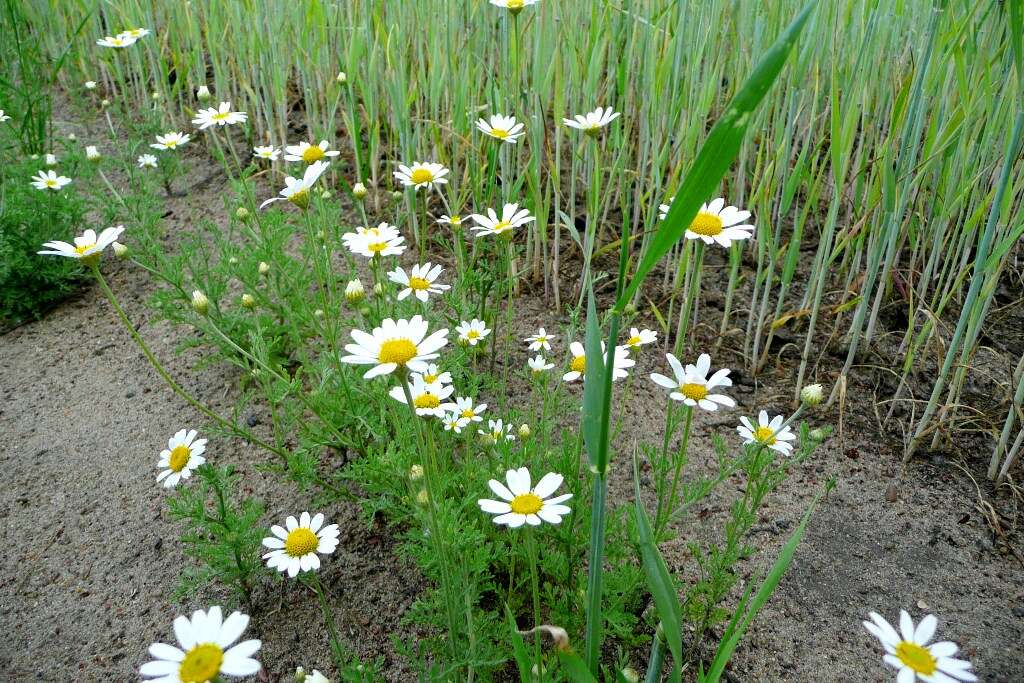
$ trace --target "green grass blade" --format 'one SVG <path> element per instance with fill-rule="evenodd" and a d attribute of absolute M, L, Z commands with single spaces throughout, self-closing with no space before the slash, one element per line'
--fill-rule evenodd
<path fill-rule="evenodd" d="M 582 426 L 584 439 L 589 461 L 592 467 L 596 467 L 600 458 L 601 442 L 601 429 L 604 380 L 603 382 L 604 367 L 601 355 L 601 335 L 592 286 L 588 285 L 586 330 L 584 343 L 586 360 L 585 366 L 582 414 Z"/>

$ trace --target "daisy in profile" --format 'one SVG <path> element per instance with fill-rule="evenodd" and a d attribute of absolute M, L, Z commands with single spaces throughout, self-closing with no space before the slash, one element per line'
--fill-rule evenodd
<path fill-rule="evenodd" d="M 4 109 L 0 109 L 0 123 L 10 121 L 11 117 L 5 113 Z"/>
<path fill-rule="evenodd" d="M 96 40 L 98 46 L 110 48 L 126 48 L 135 43 L 137 39 L 125 33 L 123 33 L 113 37 L 109 36 Z"/>
<path fill-rule="evenodd" d="M 468 322 L 463 321 L 454 329 L 458 334 L 458 339 L 460 343 L 471 346 L 475 346 L 490 334 L 491 330 L 486 327 L 486 323 L 482 320 L 475 318 Z"/>
<path fill-rule="evenodd" d="M 271 161 L 277 161 L 282 151 L 272 145 L 267 145 L 265 146 L 255 146 L 253 149 L 253 157 Z"/>
<path fill-rule="evenodd" d="M 158 168 L 157 159 L 154 155 L 150 154 L 141 154 L 137 159 L 138 164 L 139 168 Z"/>
<path fill-rule="evenodd" d="M 223 619 L 221 608 L 215 605 L 206 612 L 197 609 L 190 618 L 181 615 L 174 620 L 174 632 L 181 648 L 160 642 L 153 643 L 148 650 L 153 659 L 142 666 L 139 671 L 141 676 L 148 679 L 158 679 L 150 683 L 207 682 L 217 680 L 220 675 L 236 677 L 250 676 L 260 672 L 261 664 L 251 657 L 261 648 L 261 640 L 247 640 L 232 646 L 248 626 L 249 617 L 237 611 Z"/>
<path fill-rule="evenodd" d="M 563 375 L 563 380 L 569 382 L 583 378 L 585 374 L 586 363 L 585 348 L 580 342 L 571 342 L 570 347 L 572 358 L 570 365 L 570 371 Z M 623 346 L 615 346 L 613 365 L 613 381 L 627 377 L 628 373 L 626 369 L 635 365 L 635 361 L 629 357 L 628 351 Z M 601 345 L 603 361 L 606 357 L 606 347 L 603 341 Z"/>
<path fill-rule="evenodd" d="M 156 135 L 156 143 L 152 143 L 149 147 L 160 150 L 174 150 L 187 144 L 191 138 L 190 135 L 180 132 L 169 132 L 164 135 Z"/>
<path fill-rule="evenodd" d="M 445 399 L 449 398 L 454 391 L 454 387 L 436 384 L 428 384 L 418 377 L 413 377 L 408 388 L 417 415 L 426 416 L 443 417 L 445 413 L 454 409 L 455 404 L 450 402 L 444 403 Z M 396 386 L 390 390 L 389 395 L 400 403 L 407 404 L 405 392 L 401 386 Z"/>
<path fill-rule="evenodd" d="M 437 364 L 431 363 L 423 373 L 412 373 L 413 379 L 419 377 L 428 385 L 445 385 L 452 384 L 453 379 L 451 373 L 447 371 L 441 371 Z"/>
<path fill-rule="evenodd" d="M 490 0 L 490 3 L 495 6 L 505 8 L 514 14 L 517 14 L 527 6 L 537 4 L 540 0 Z"/>
<path fill-rule="evenodd" d="M 192 122 L 202 130 L 214 126 L 219 126 L 232 125 L 247 121 L 247 114 L 244 112 L 238 112 L 232 111 L 230 102 L 221 102 L 218 108 L 214 108 L 200 109 Z"/>
<path fill-rule="evenodd" d="M 373 228 L 358 227 L 355 233 L 345 233 L 342 237 L 343 243 L 355 254 L 370 258 L 401 254 L 408 248 L 403 244 L 404 238 L 399 233 L 398 228 L 384 222 Z"/>
<path fill-rule="evenodd" d="M 79 259 L 88 262 L 97 260 L 103 250 L 117 240 L 124 230 L 123 226 L 105 228 L 99 235 L 92 229 L 86 229 L 81 236 L 75 237 L 73 245 L 62 241 L 52 241 L 42 244 L 47 250 L 36 252 L 41 255 L 53 255 Z"/>
<path fill-rule="evenodd" d="M 268 567 L 275 569 L 294 577 L 301 571 L 318 570 L 320 566 L 320 555 L 330 555 L 337 548 L 339 531 L 337 524 L 323 526 L 324 516 L 321 512 L 311 517 L 308 512 L 303 512 L 297 520 L 294 516 L 287 517 L 285 528 L 275 525 L 271 527 L 272 536 L 264 538 L 262 544 L 271 551 L 263 555 Z"/>
<path fill-rule="evenodd" d="M 456 416 L 462 421 L 463 426 L 467 426 L 472 422 L 483 422 L 482 414 L 487 410 L 487 404 L 485 403 L 474 405 L 472 397 L 457 397 L 455 403 L 451 409 Z"/>
<path fill-rule="evenodd" d="M 913 683 L 918 680 L 928 683 L 938 683 L 973 682 L 979 679 L 969 670 L 973 667 L 969 661 L 954 658 L 959 648 L 954 642 L 944 641 L 928 644 L 935 635 L 937 620 L 934 615 L 926 615 L 915 628 L 912 618 L 905 610 L 901 610 L 899 632 L 875 611 L 869 614 L 871 621 L 863 621 L 864 627 L 881 642 L 886 652 L 882 661 L 898 670 L 897 683 Z"/>
<path fill-rule="evenodd" d="M 151 33 L 149 29 L 143 28 L 137 28 L 135 29 L 130 29 L 122 32 L 119 36 L 124 37 L 129 37 L 138 40 L 147 36 Z"/>
<path fill-rule="evenodd" d="M 737 427 L 737 431 L 743 439 L 745 444 L 760 444 L 788 456 L 793 451 L 793 444 L 787 443 L 796 439 L 789 426 L 782 427 L 785 420 L 782 415 L 778 415 L 770 420 L 767 411 L 761 410 L 758 417 L 758 422 L 756 426 L 745 416 L 740 418 L 741 425 Z"/>
<path fill-rule="evenodd" d="M 513 229 L 534 221 L 535 217 L 530 215 L 529 210 L 525 209 L 520 209 L 518 204 L 505 204 L 500 218 L 493 209 L 487 209 L 487 215 L 473 214 L 468 217 L 478 223 L 470 229 L 476 231 L 478 236 L 491 235 L 500 235 L 511 238 Z"/>
<path fill-rule="evenodd" d="M 510 144 L 515 144 L 517 140 L 525 134 L 524 128 L 524 124 L 518 123 L 515 117 L 498 114 L 492 114 L 488 120 L 482 118 L 478 119 L 476 126 L 480 131 L 491 137 L 503 142 Z"/>
<path fill-rule="evenodd" d="M 167 448 L 161 451 L 157 467 L 164 468 L 157 477 L 158 482 L 163 481 L 164 487 L 171 488 L 177 485 L 180 480 L 189 478 L 193 470 L 203 464 L 206 460 L 202 455 L 205 451 L 207 439 L 196 439 L 197 431 L 181 429 L 168 440 Z"/>
<path fill-rule="evenodd" d="M 494 445 L 501 441 L 514 441 L 516 436 L 512 433 L 513 425 L 511 424 L 505 425 L 501 419 L 487 421 L 489 426 L 485 429 L 478 429 L 478 433 L 484 442 L 489 444 Z"/>
<path fill-rule="evenodd" d="M 448 225 L 457 230 L 461 228 L 464 220 L 462 216 L 458 215 L 447 216 L 447 215 L 443 215 L 435 221 L 439 224 Z"/>
<path fill-rule="evenodd" d="M 423 373 L 429 369 L 427 361 L 435 359 L 439 356 L 438 351 L 447 344 L 448 329 L 438 330 L 428 336 L 428 321 L 417 315 L 408 320 L 402 319 L 397 321 L 387 318 L 370 333 L 355 329 L 350 333 L 354 343 L 346 344 L 345 349 L 350 355 L 341 358 L 342 362 L 354 364 L 375 366 L 364 374 L 364 378 L 369 379 L 376 376 L 389 374 L 401 368 Z"/>
<path fill-rule="evenodd" d="M 39 170 L 30 183 L 37 189 L 42 190 L 51 190 L 58 191 L 73 181 L 69 178 L 58 174 L 52 170 L 46 171 Z"/>
<path fill-rule="evenodd" d="M 449 285 L 440 284 L 436 282 L 443 269 L 441 266 L 428 262 L 424 264 L 413 266 L 408 274 L 401 266 L 388 274 L 388 279 L 404 287 L 396 297 L 400 301 L 412 295 L 422 302 L 427 302 L 430 294 L 440 294 L 449 289 Z"/>
<path fill-rule="evenodd" d="M 340 155 L 340 151 L 335 150 L 331 150 L 327 140 L 323 140 L 317 145 L 313 145 L 307 142 L 303 141 L 296 145 L 289 145 L 284 148 L 285 155 L 284 159 L 287 161 L 300 162 L 311 164 L 329 157 L 335 157 Z"/>
<path fill-rule="evenodd" d="M 640 330 L 634 327 L 630 332 L 630 336 L 626 341 L 624 346 L 631 350 L 638 350 L 640 346 L 652 343 L 657 340 L 657 332 L 648 329 Z"/>
<path fill-rule="evenodd" d="M 496 516 L 493 521 L 497 524 L 517 528 L 524 525 L 539 526 L 543 521 L 552 524 L 559 524 L 564 516 L 570 514 L 571 509 L 563 503 L 573 497 L 571 493 L 551 497 L 562 484 L 564 479 L 562 475 L 555 473 L 547 473 L 531 488 L 531 475 L 525 466 L 517 470 L 509 469 L 506 473 L 507 486 L 494 478 L 488 482 L 489 487 L 500 500 L 482 499 L 477 501 L 482 511 Z"/>
<path fill-rule="evenodd" d="M 275 201 L 286 200 L 304 210 L 308 209 L 310 201 L 310 190 L 328 167 L 330 162 L 320 161 L 310 165 L 306 168 L 302 178 L 286 177 L 285 182 L 286 187 L 279 192 L 280 196 L 266 200 L 260 206 L 261 210 Z"/>
<path fill-rule="evenodd" d="M 528 367 L 535 376 L 546 372 L 554 368 L 554 364 L 547 361 L 542 355 L 539 354 L 528 360 Z"/>
<path fill-rule="evenodd" d="M 438 163 L 422 162 L 414 162 L 411 167 L 399 164 L 399 170 L 393 173 L 394 177 L 406 187 L 412 187 L 417 190 L 422 187 L 431 189 L 437 184 L 445 184 L 449 181 L 444 177 L 449 173 L 449 169 Z"/>
<path fill-rule="evenodd" d="M 750 217 L 751 213 L 733 206 L 726 206 L 724 198 L 716 198 L 712 202 L 704 204 L 685 232 L 686 239 L 699 239 L 709 245 L 716 243 L 724 247 L 729 247 L 733 242 L 749 239 L 754 229 L 753 225 L 743 223 Z M 659 209 L 659 219 L 664 220 L 667 216 L 674 197 L 669 200 L 669 204 L 660 204 Z"/>
<path fill-rule="evenodd" d="M 620 116 L 620 113 L 616 112 L 611 108 L 598 107 L 597 109 L 584 115 L 575 115 L 573 119 L 562 118 L 564 125 L 583 131 L 587 135 L 594 136 L 598 135 L 600 131 L 614 120 Z"/>
<path fill-rule="evenodd" d="M 665 354 L 674 374 L 674 380 L 656 372 L 650 375 L 652 381 L 661 386 L 671 390 L 670 398 L 691 407 L 698 406 L 704 410 L 713 411 L 720 405 L 730 407 L 735 406 L 735 400 L 723 394 L 712 393 L 717 387 L 728 387 L 732 385 L 728 369 L 720 369 L 708 379 L 707 375 L 710 369 L 710 356 L 706 353 L 700 355 L 696 364 L 687 365 L 685 369 L 673 354 Z"/>
<path fill-rule="evenodd" d="M 528 350 L 533 351 L 538 351 L 542 350 L 547 351 L 551 351 L 550 341 L 555 338 L 555 335 L 551 335 L 546 332 L 545 328 L 542 327 L 538 329 L 537 333 L 523 340 L 528 343 Z"/>

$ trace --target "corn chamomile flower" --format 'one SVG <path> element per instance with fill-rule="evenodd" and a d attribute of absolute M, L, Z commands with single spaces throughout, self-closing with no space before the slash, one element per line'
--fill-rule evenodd
<path fill-rule="evenodd" d="M 247 120 L 247 114 L 244 112 L 238 112 L 232 111 L 230 102 L 221 102 L 218 108 L 214 108 L 200 109 L 192 121 L 193 124 L 198 126 L 202 130 L 215 125 L 222 126 L 242 123 Z"/>
<path fill-rule="evenodd" d="M 457 397 L 454 404 L 450 408 L 458 417 L 462 422 L 464 427 L 472 422 L 483 422 L 482 414 L 487 410 L 487 404 L 485 403 L 474 405 L 472 397 Z"/>
<path fill-rule="evenodd" d="M 404 368 L 421 373 L 429 369 L 427 362 L 438 357 L 438 351 L 447 344 L 448 329 L 438 330 L 428 336 L 428 322 L 418 315 L 409 320 L 401 319 L 397 321 L 387 318 L 370 333 L 353 329 L 350 334 L 355 343 L 347 344 L 344 349 L 350 354 L 341 358 L 342 362 L 375 366 L 364 374 L 364 378 L 369 379 L 375 376 L 389 374 L 400 368 Z"/>
<path fill-rule="evenodd" d="M 495 6 L 507 9 L 513 13 L 517 13 L 523 10 L 527 6 L 537 4 L 540 0 L 490 0 L 490 3 Z"/>
<path fill-rule="evenodd" d="M 107 36 L 96 41 L 97 46 L 111 48 L 127 48 L 136 42 L 138 39 L 126 33 L 122 33 L 115 36 Z"/>
<path fill-rule="evenodd" d="M 563 375 L 563 380 L 569 382 L 583 378 L 585 374 L 586 363 L 585 348 L 580 342 L 573 342 L 569 345 L 572 356 L 570 363 L 570 371 Z M 635 360 L 631 359 L 626 348 L 617 345 L 614 352 L 613 367 L 613 381 L 629 376 L 626 368 L 635 366 Z M 603 362 L 606 357 L 606 347 L 603 341 L 601 345 Z"/>
<path fill-rule="evenodd" d="M 640 330 L 634 327 L 630 332 L 630 337 L 625 341 L 624 346 L 629 349 L 634 350 L 639 349 L 640 346 L 652 343 L 657 340 L 657 332 L 647 329 Z"/>
<path fill-rule="evenodd" d="M 447 412 L 441 418 L 442 424 L 445 431 L 453 431 L 457 434 L 461 434 L 463 428 L 467 424 L 458 415 L 457 413 Z"/>
<path fill-rule="evenodd" d="M 505 425 L 501 419 L 489 420 L 487 429 L 478 429 L 478 433 L 486 443 L 493 445 L 503 440 L 508 441 L 514 441 L 516 435 L 512 434 L 513 424 Z"/>
<path fill-rule="evenodd" d="M 716 387 L 727 387 L 732 385 L 728 369 L 720 369 L 709 378 L 706 376 L 710 369 L 710 356 L 706 353 L 700 355 L 696 364 L 689 364 L 684 368 L 673 354 L 665 354 L 674 374 L 674 380 L 658 373 L 653 373 L 649 376 L 655 383 L 672 391 L 670 398 L 692 407 L 697 406 L 705 410 L 714 411 L 721 405 L 729 407 L 735 406 L 735 400 L 722 394 L 711 393 Z"/>
<path fill-rule="evenodd" d="M 52 170 L 46 171 L 39 170 L 30 183 L 37 189 L 42 190 L 50 190 L 59 191 L 65 186 L 72 182 L 70 178 L 58 174 Z"/>
<path fill-rule="evenodd" d="M 346 233 L 342 239 L 353 253 L 370 258 L 402 254 L 406 250 L 407 246 L 403 244 L 404 238 L 399 233 L 397 227 L 382 223 L 376 228 L 365 229 L 361 228 L 357 229 L 357 233 Z"/>
<path fill-rule="evenodd" d="M 287 517 L 285 528 L 275 525 L 270 528 L 273 536 L 264 538 L 262 544 L 271 551 L 263 555 L 268 567 L 275 569 L 294 577 L 301 571 L 317 570 L 321 567 L 318 554 L 329 555 L 337 548 L 339 531 L 337 524 L 323 526 L 324 516 L 321 512 L 311 517 L 308 512 L 303 512 L 297 520 L 294 516 Z"/>
<path fill-rule="evenodd" d="M 62 241 L 52 241 L 42 244 L 47 250 L 36 252 L 41 255 L 53 255 L 71 258 L 80 259 L 88 263 L 98 260 L 101 252 L 118 238 L 124 230 L 123 226 L 105 228 L 99 235 L 92 229 L 85 230 L 81 236 L 75 237 L 73 245 Z"/>
<path fill-rule="evenodd" d="M 546 372 L 554 368 L 554 364 L 547 361 L 542 355 L 539 354 L 528 360 L 528 366 L 532 373 L 536 375 Z"/>
<path fill-rule="evenodd" d="M 310 201 L 310 190 L 327 168 L 330 162 L 320 161 L 307 166 L 302 178 L 286 177 L 285 182 L 286 187 L 279 192 L 280 196 L 266 200 L 260 206 L 261 210 L 275 201 L 287 200 L 303 210 L 308 209 Z"/>
<path fill-rule="evenodd" d="M 449 385 L 433 384 L 427 384 L 421 377 L 412 376 L 408 389 L 417 415 L 426 416 L 443 417 L 446 412 L 454 409 L 455 404 L 443 402 L 454 392 L 454 387 Z M 390 390 L 389 395 L 400 403 L 407 404 L 405 391 L 400 385 Z"/>
<path fill-rule="evenodd" d="M 496 515 L 493 521 L 497 524 L 517 528 L 525 525 L 538 526 L 543 522 L 558 524 L 562 521 L 562 517 L 570 513 L 571 509 L 563 503 L 573 497 L 571 493 L 551 497 L 564 481 L 563 475 L 555 473 L 547 473 L 531 488 L 531 475 L 525 466 L 517 470 L 511 469 L 506 472 L 507 486 L 495 479 L 490 480 L 488 484 L 493 493 L 502 500 L 478 499 L 478 504 L 483 512 Z"/>
<path fill-rule="evenodd" d="M 934 615 L 926 615 L 915 628 L 912 618 L 905 610 L 901 610 L 899 632 L 875 611 L 869 614 L 871 621 L 863 621 L 864 627 L 881 642 L 886 652 L 883 658 L 885 663 L 898 669 L 897 683 L 913 683 L 918 680 L 928 683 L 953 683 L 957 681 L 970 682 L 977 681 L 977 677 L 968 670 L 973 667 L 969 661 L 953 658 L 959 648 L 954 642 L 942 641 L 927 645 L 935 635 L 937 620 Z"/>
<path fill-rule="evenodd" d="M 583 131 L 587 135 L 594 136 L 599 135 L 599 131 L 621 115 L 610 108 L 598 107 L 597 109 L 584 115 L 575 115 L 573 119 L 563 118 L 563 125 Z"/>
<path fill-rule="evenodd" d="M 160 150 L 174 150 L 187 144 L 192 137 L 188 134 L 173 131 L 163 135 L 156 135 L 156 143 L 151 143 L 149 147 Z"/>
<path fill-rule="evenodd" d="M 411 375 L 413 379 L 420 377 L 426 385 L 446 385 L 451 384 L 453 380 L 450 372 L 440 370 L 437 364 L 432 363 L 427 365 L 427 369 L 423 372 L 415 372 Z"/>
<path fill-rule="evenodd" d="M 419 301 L 426 302 L 430 294 L 440 294 L 449 289 L 449 285 L 440 284 L 435 282 L 443 270 L 441 266 L 428 263 L 413 266 L 408 274 L 401 266 L 388 274 L 388 279 L 404 287 L 397 295 L 397 299 L 401 301 L 413 294 Z"/>
<path fill-rule="evenodd" d="M 701 208 L 684 234 L 687 239 L 700 239 L 708 245 L 716 243 L 727 248 L 735 241 L 745 240 L 751 238 L 754 225 L 741 223 L 750 217 L 751 213 L 733 206 L 726 206 L 724 198 L 717 198 L 709 203 L 702 204 Z M 659 207 L 659 218 L 664 221 L 671 205 L 662 203 Z M 668 201 L 673 201 L 674 197 Z"/>
<path fill-rule="evenodd" d="M 145 37 L 151 33 L 149 29 L 143 28 L 138 28 L 134 29 L 130 29 L 126 30 L 119 34 L 120 36 L 124 37 L 126 36 L 138 40 Z"/>
<path fill-rule="evenodd" d="M 487 209 L 487 215 L 475 214 L 470 215 L 469 218 L 475 221 L 478 225 L 472 226 L 471 230 L 476 231 L 478 236 L 491 235 L 502 235 L 511 238 L 513 229 L 534 221 L 535 217 L 530 215 L 529 210 L 525 209 L 520 209 L 518 204 L 504 204 L 500 220 L 494 209 Z"/>
<path fill-rule="evenodd" d="M 503 142 L 510 144 L 515 144 L 517 140 L 525 134 L 524 128 L 524 124 L 518 123 L 515 117 L 498 114 L 492 114 L 488 120 L 482 118 L 478 119 L 476 126 L 480 131 L 491 137 Z"/>
<path fill-rule="evenodd" d="M 471 346 L 475 346 L 490 334 L 491 330 L 486 327 L 486 323 L 482 320 L 475 318 L 468 322 L 463 321 L 454 329 L 458 334 L 458 342 Z"/>
<path fill-rule="evenodd" d="M 449 216 L 444 214 L 435 221 L 439 224 L 448 225 L 455 229 L 459 229 L 462 227 L 464 219 L 459 215 L 455 215 Z"/>
<path fill-rule="evenodd" d="M 261 648 L 261 641 L 254 639 L 244 641 L 232 646 L 248 626 L 249 617 L 236 611 L 223 620 L 221 607 L 213 606 L 206 612 L 197 609 L 190 618 L 179 615 L 174 621 L 173 626 L 180 648 L 160 642 L 153 643 L 148 650 L 153 659 L 142 666 L 139 671 L 142 677 L 150 679 L 150 683 L 192 683 L 218 680 L 219 675 L 238 677 L 250 676 L 259 672 L 261 665 L 252 656 Z"/>
<path fill-rule="evenodd" d="M 44 159 L 44 161 L 47 166 L 52 167 L 57 165 L 57 159 L 56 155 L 51 153 L 46 153 Z M 2 110 L 0 110 L 0 113 L 2 113 Z"/>
<path fill-rule="evenodd" d="M 399 171 L 393 172 L 394 177 L 407 187 L 412 187 L 417 190 L 422 187 L 432 189 L 435 184 L 445 184 L 449 181 L 444 177 L 449 173 L 449 169 L 438 163 L 422 162 L 414 162 L 411 167 L 399 164 Z"/>
<path fill-rule="evenodd" d="M 758 422 L 756 426 L 745 416 L 740 418 L 741 425 L 737 427 L 737 431 L 744 440 L 745 444 L 760 444 L 788 456 L 793 451 L 793 444 L 787 443 L 796 439 L 789 426 L 782 427 L 785 420 L 782 415 L 778 415 L 770 420 L 767 411 L 761 410 L 758 417 Z"/>
<path fill-rule="evenodd" d="M 281 150 L 272 145 L 267 145 L 265 146 L 254 146 L 253 151 L 253 157 L 271 161 L 276 161 L 280 156 Z"/>
<path fill-rule="evenodd" d="M 167 448 L 161 451 L 157 467 L 164 468 L 157 477 L 158 482 L 163 481 L 164 486 L 168 488 L 176 486 L 180 480 L 189 478 L 193 470 L 203 464 L 206 460 L 202 455 L 205 451 L 207 439 L 196 439 L 197 431 L 181 429 L 168 440 Z"/>
<path fill-rule="evenodd" d="M 141 154 L 137 159 L 138 164 L 140 168 L 158 168 L 157 159 L 154 155 L 150 154 Z"/>
<path fill-rule="evenodd" d="M 313 145 L 305 141 L 301 141 L 298 145 L 289 145 L 284 148 L 285 156 L 285 161 L 302 162 L 310 164 L 323 160 L 326 157 L 335 157 L 340 155 L 340 151 L 335 150 L 331 150 L 327 140 L 323 140 L 317 145 Z"/>
<path fill-rule="evenodd" d="M 551 350 L 550 341 L 555 338 L 555 335 L 551 335 L 546 332 L 545 328 L 542 327 L 538 329 L 537 333 L 523 340 L 529 344 L 528 350 L 533 351 L 537 351 L 542 350 L 549 351 Z"/>

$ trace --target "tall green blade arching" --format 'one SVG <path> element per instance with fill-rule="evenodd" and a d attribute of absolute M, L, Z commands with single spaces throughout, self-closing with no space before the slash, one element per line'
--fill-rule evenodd
<path fill-rule="evenodd" d="M 710 132 L 683 181 L 665 219 L 655 233 L 629 284 L 618 299 L 616 309 L 621 311 L 632 298 L 646 277 L 657 263 L 683 235 L 704 202 L 712 195 L 739 152 L 754 110 L 766 95 L 779 74 L 818 0 L 812 0 L 804 8 L 761 59 Z"/>

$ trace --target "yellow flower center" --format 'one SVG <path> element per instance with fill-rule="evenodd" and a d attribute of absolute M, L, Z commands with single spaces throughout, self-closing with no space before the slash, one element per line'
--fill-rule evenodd
<path fill-rule="evenodd" d="M 308 189 L 302 189 L 295 192 L 287 198 L 289 201 L 303 210 L 307 209 L 310 203 L 310 194 Z"/>
<path fill-rule="evenodd" d="M 639 346 L 642 340 L 641 340 L 640 336 L 634 335 L 629 338 L 626 342 L 628 346 Z"/>
<path fill-rule="evenodd" d="M 480 337 L 480 332 L 474 329 L 470 329 L 466 334 L 467 339 L 476 339 Z"/>
<path fill-rule="evenodd" d="M 723 222 L 719 216 L 707 212 L 701 211 L 697 215 L 691 224 L 689 229 L 693 232 L 703 236 L 713 237 L 721 233 L 723 229 Z"/>
<path fill-rule="evenodd" d="M 512 512 L 525 515 L 534 514 L 542 508 L 543 502 L 540 497 L 531 492 L 531 493 L 522 494 L 515 497 L 510 504 Z"/>
<path fill-rule="evenodd" d="M 460 417 L 465 418 L 472 418 L 476 416 L 475 411 L 471 408 L 467 408 L 461 411 Z"/>
<path fill-rule="evenodd" d="M 224 659 L 224 651 L 214 643 L 203 643 L 195 646 L 185 654 L 179 669 L 178 676 L 183 683 L 206 683 L 212 680 L 219 672 Z"/>
<path fill-rule="evenodd" d="M 494 233 L 499 234 L 512 229 L 512 224 L 508 221 L 500 221 L 494 226 L 493 231 Z"/>
<path fill-rule="evenodd" d="M 688 398 L 695 401 L 699 401 L 706 398 L 708 394 L 708 391 L 705 385 L 697 383 L 688 383 L 681 385 L 680 390 L 683 395 Z"/>
<path fill-rule="evenodd" d="M 524 0 L 508 0 L 506 5 L 508 9 L 522 9 L 524 6 Z"/>
<path fill-rule="evenodd" d="M 367 249 L 377 255 L 388 247 L 388 242 L 375 242 L 367 244 Z"/>
<path fill-rule="evenodd" d="M 910 668 L 917 673 L 927 676 L 933 675 L 937 670 L 937 660 L 928 650 L 920 645 L 907 641 L 903 641 L 897 645 L 895 652 L 896 656 L 902 663 Z"/>
<path fill-rule="evenodd" d="M 216 112 L 211 118 L 215 121 L 225 120 L 230 116 L 230 112 Z"/>
<path fill-rule="evenodd" d="M 439 375 L 435 374 L 423 374 L 423 379 L 426 384 L 432 384 L 438 380 Z"/>
<path fill-rule="evenodd" d="M 418 408 L 435 409 L 440 405 L 440 401 L 438 397 L 431 393 L 427 392 L 415 398 L 413 402 L 415 407 Z"/>
<path fill-rule="evenodd" d="M 326 157 L 324 151 L 317 145 L 311 145 L 304 150 L 301 156 L 302 160 L 308 164 L 311 164 Z"/>
<path fill-rule="evenodd" d="M 450 224 L 453 226 L 459 226 L 462 224 L 462 220 L 461 216 L 457 215 L 450 216 Z"/>
<path fill-rule="evenodd" d="M 403 338 L 386 340 L 381 345 L 378 358 L 381 363 L 394 363 L 400 366 L 403 366 L 417 355 L 417 347 L 411 340 Z"/>
<path fill-rule="evenodd" d="M 80 255 L 84 254 L 89 250 L 95 247 L 95 243 L 86 243 L 88 244 L 83 244 L 75 247 L 75 251 Z"/>
<path fill-rule="evenodd" d="M 50 188 L 54 188 L 58 186 L 57 180 L 53 179 L 47 179 L 44 181 L 46 186 Z"/>
<path fill-rule="evenodd" d="M 581 355 L 573 358 L 571 362 L 571 370 L 583 374 L 585 373 L 585 369 L 586 363 L 585 355 Z"/>
<path fill-rule="evenodd" d="M 771 427 L 765 426 L 759 426 L 753 433 L 754 439 L 762 444 L 770 446 L 775 444 L 777 440 L 774 435 L 774 431 Z"/>
<path fill-rule="evenodd" d="M 509 131 L 499 128 L 491 128 L 490 135 L 496 138 L 504 140 L 510 135 Z"/>
<path fill-rule="evenodd" d="M 425 168 L 418 168 L 413 170 L 410 177 L 413 184 L 417 185 L 431 182 L 434 180 L 434 176 L 433 172 Z"/>
<path fill-rule="evenodd" d="M 409 287 L 414 290 L 425 290 L 429 289 L 430 285 L 429 281 L 423 278 L 419 277 L 411 277 L 409 280 Z"/>
<path fill-rule="evenodd" d="M 181 472 L 189 462 L 191 454 L 189 446 L 182 444 L 178 444 L 171 452 L 169 458 L 169 468 L 174 472 Z"/>
<path fill-rule="evenodd" d="M 292 557 L 301 557 L 317 550 L 319 544 L 319 540 L 315 533 L 308 528 L 304 527 L 298 527 L 289 533 L 285 541 L 285 549 L 287 554 Z"/>

